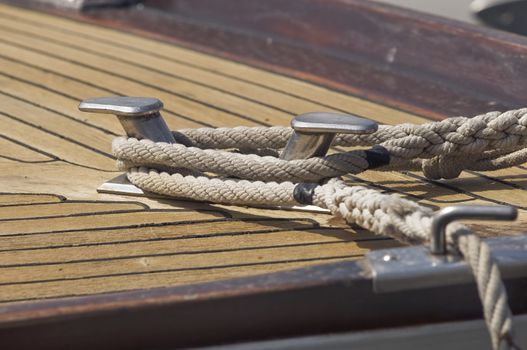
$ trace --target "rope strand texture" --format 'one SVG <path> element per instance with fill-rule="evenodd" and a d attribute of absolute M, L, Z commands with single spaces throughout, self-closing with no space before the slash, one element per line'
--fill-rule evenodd
<path fill-rule="evenodd" d="M 338 176 L 350 173 L 355 174 L 362 172 L 368 168 L 368 163 L 364 151 L 358 151 L 346 152 L 325 157 L 302 160 L 285 161 L 275 157 L 235 153 L 219 150 L 204 150 L 194 147 L 188 147 L 179 144 L 157 143 L 147 140 L 116 138 L 113 143 L 113 153 L 121 161 L 120 168 L 132 167 L 138 164 L 147 164 L 151 166 L 161 166 L 173 168 L 184 168 L 194 171 L 215 173 L 219 175 L 234 176 L 239 178 L 266 181 L 272 181 L 317 182 L 325 178 Z"/>
<path fill-rule="evenodd" d="M 237 148 L 259 154 L 283 148 L 292 132 L 290 128 L 278 127 L 237 128 L 206 128 L 181 130 L 173 133 L 180 144 L 157 143 L 147 140 L 116 138 L 113 143 L 113 150 L 121 169 L 126 169 L 129 180 L 138 187 L 150 192 L 176 197 L 216 203 L 275 206 L 296 205 L 294 193 L 296 182 L 318 182 L 330 179 L 314 189 L 313 204 L 330 210 L 333 215 L 341 217 L 349 223 L 357 224 L 377 234 L 390 236 L 406 242 L 421 243 L 428 240 L 433 212 L 428 208 L 395 195 L 389 195 L 361 186 L 348 186 L 337 176 L 359 173 L 368 169 L 369 164 L 365 150 L 357 150 L 305 160 L 284 161 L 275 157 L 231 152 L 226 150 Z M 469 119 L 461 117 L 422 125 L 405 124 L 394 126 L 381 126 L 377 132 L 367 135 L 339 135 L 333 144 L 339 146 L 366 146 L 379 145 L 385 148 L 391 157 L 389 164 L 377 170 L 417 169 L 421 168 L 428 178 L 449 178 L 457 176 L 463 169 L 490 170 L 521 164 L 527 160 L 527 149 L 522 148 L 527 142 L 527 108 L 503 113 L 492 112 Z M 448 226 L 447 237 L 450 252 L 463 255 L 475 275 L 486 322 L 494 349 L 511 349 L 515 347 L 513 340 L 512 314 L 508 305 L 506 292 L 497 265 L 487 246 L 465 226 L 457 223 Z"/>
<path fill-rule="evenodd" d="M 361 135 L 338 135 L 332 145 L 346 147 L 380 145 L 389 151 L 391 159 L 391 166 L 385 170 L 423 170 L 425 176 L 431 179 L 456 178 L 462 170 L 482 171 L 495 170 L 521 164 L 527 161 L 527 150 L 523 149 L 527 142 L 527 108 L 503 112 L 491 112 L 470 118 L 462 117 L 451 118 L 421 125 L 403 124 L 394 126 L 381 125 L 376 133 Z M 190 144 L 201 149 L 223 149 L 238 148 L 246 150 L 253 150 L 266 148 L 277 149 L 284 147 L 292 132 L 291 128 L 281 127 L 253 127 L 238 127 L 234 128 L 212 128 L 184 129 L 174 133 L 178 140 L 185 140 L 184 144 Z M 502 154 L 495 154 L 494 150 L 501 150 Z"/>
<path fill-rule="evenodd" d="M 318 187 L 315 191 L 314 204 L 329 209 L 333 215 L 344 218 L 347 222 L 357 224 L 377 234 L 389 236 L 409 243 L 422 242 L 428 239 L 433 212 L 429 209 L 395 195 L 383 194 L 377 191 L 360 186 L 346 186 L 344 182 L 339 179 L 330 179 L 327 184 Z M 493 349 L 512 349 L 517 347 L 513 342 L 512 314 L 508 304 L 506 291 L 496 262 L 493 258 L 487 244 L 483 242 L 464 225 L 455 223 L 448 226 L 447 239 L 450 250 L 458 250 L 466 259 L 476 278 L 479 295 L 483 305 L 485 319 L 491 338 Z"/>

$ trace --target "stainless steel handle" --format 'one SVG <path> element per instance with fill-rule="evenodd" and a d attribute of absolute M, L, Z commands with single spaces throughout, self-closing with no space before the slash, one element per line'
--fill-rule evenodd
<path fill-rule="evenodd" d="M 463 219 L 495 220 L 511 221 L 517 219 L 517 210 L 514 206 L 498 205 L 493 206 L 475 205 L 458 205 L 456 206 L 450 206 L 442 209 L 434 215 L 431 225 L 431 236 L 430 249 L 432 254 L 442 255 L 446 254 L 446 237 L 445 233 L 446 227 L 451 222 Z"/>

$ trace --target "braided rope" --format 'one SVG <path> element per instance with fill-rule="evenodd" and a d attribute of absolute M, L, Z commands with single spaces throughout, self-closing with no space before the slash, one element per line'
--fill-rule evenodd
<path fill-rule="evenodd" d="M 479 297 L 482 301 L 485 320 L 491 336 L 491 341 L 493 349 L 498 349 L 519 348 L 514 343 L 512 319 L 512 314 L 508 304 L 507 295 L 498 267 L 493 259 L 488 245 L 477 236 L 473 235 L 464 235 L 459 237 L 459 249 L 469 264 L 477 281 Z"/>
<path fill-rule="evenodd" d="M 470 118 L 458 117 L 421 125 L 403 124 L 394 126 L 381 125 L 376 133 L 363 135 L 338 135 L 334 141 L 333 146 L 366 146 L 379 145 L 387 149 L 391 156 L 390 170 L 423 170 L 425 176 L 431 179 L 456 178 L 462 170 L 487 171 L 500 169 L 521 164 L 527 161 L 527 150 L 517 150 L 527 144 L 527 108 L 503 112 L 491 112 Z M 213 128 L 183 129 L 175 133 L 176 138 L 185 144 L 204 149 L 223 149 L 238 148 L 246 150 L 253 150 L 269 148 L 279 149 L 284 147 L 292 132 L 291 128 L 281 127 L 266 128 L 262 127 L 237 127 L 235 128 Z M 493 154 L 496 149 L 506 152 L 499 155 Z M 331 176 L 339 176 L 344 174 L 334 174 Z"/>
<path fill-rule="evenodd" d="M 147 140 L 116 138 L 113 143 L 113 153 L 122 163 L 121 168 L 133 167 L 137 164 L 148 164 L 152 166 L 161 166 L 173 168 L 184 168 L 194 171 L 214 173 L 220 175 L 234 175 L 239 178 L 248 179 L 258 179 L 264 181 L 284 181 L 288 180 L 297 182 L 304 181 L 317 182 L 324 178 L 338 176 L 349 173 L 356 174 L 362 172 L 369 167 L 363 151 L 346 152 L 322 158 L 313 158 L 306 160 L 285 161 L 275 157 L 267 156 L 260 156 L 253 154 L 243 154 L 228 152 L 220 150 L 203 150 L 199 148 L 183 146 L 179 144 L 157 143 Z"/>
<path fill-rule="evenodd" d="M 129 180 L 135 185 L 149 192 L 156 193 L 179 198 L 191 198 L 198 201 L 203 201 L 217 203 L 245 204 L 274 206 L 279 205 L 292 205 L 297 204 L 293 196 L 294 184 L 290 182 L 281 182 L 283 183 L 226 179 L 190 176 L 184 176 L 177 173 L 171 174 L 144 167 L 138 168 L 131 168 L 127 174 Z"/>
<path fill-rule="evenodd" d="M 335 139 L 333 146 L 361 146 L 382 145 L 393 149 L 393 154 L 399 157 L 408 159 L 421 158 L 430 158 L 435 156 L 453 154 L 479 154 L 484 151 L 498 149 L 507 149 L 525 144 L 527 135 L 527 108 L 503 112 L 491 112 L 470 118 L 462 117 L 449 118 L 441 121 L 418 125 L 413 124 L 381 125 L 376 133 L 362 135 L 346 134 L 338 135 Z M 174 133 L 177 139 L 185 139 L 196 147 L 210 149 L 242 148 L 246 149 L 269 148 L 283 148 L 291 135 L 292 129 L 285 127 L 236 127 L 234 128 L 210 128 L 182 129 Z"/>
<path fill-rule="evenodd" d="M 128 170 L 128 178 L 132 183 L 146 191 L 176 197 L 216 203 L 275 206 L 295 205 L 295 182 L 330 180 L 314 189 L 313 204 L 330 210 L 332 214 L 341 217 L 349 223 L 355 223 L 377 234 L 387 235 L 409 243 L 428 241 L 433 212 L 427 208 L 398 196 L 385 194 L 362 186 L 348 186 L 337 177 L 348 173 L 357 174 L 371 167 L 366 151 L 356 150 L 312 159 L 287 161 L 270 156 L 235 153 L 225 150 L 237 148 L 259 154 L 272 150 L 271 155 L 284 146 L 293 131 L 285 127 L 253 128 L 213 128 L 179 130 L 173 134 L 181 144 L 156 143 L 148 140 L 118 138 L 114 140 L 113 151 L 121 168 Z M 527 142 L 527 108 L 503 113 L 491 112 L 471 119 L 460 117 L 422 125 L 405 124 L 394 126 L 381 126 L 377 132 L 369 135 L 339 135 L 333 145 L 348 146 L 380 145 L 388 152 L 391 162 L 378 170 L 411 169 L 422 169 L 428 178 L 449 178 L 457 176 L 463 169 L 490 170 L 521 164 L 527 160 L 527 149 L 522 148 Z M 448 226 L 447 237 L 450 252 L 463 254 L 475 276 L 486 322 L 494 349 L 513 349 L 512 314 L 508 305 L 506 292 L 497 265 L 486 245 L 464 225 L 454 224 Z M 209 176 L 210 172 L 222 176 L 234 176 L 238 179 Z"/>
<path fill-rule="evenodd" d="M 388 195 L 360 186 L 347 186 L 339 179 L 332 179 L 326 184 L 317 188 L 315 192 L 314 204 L 329 209 L 333 215 L 341 217 L 349 223 L 357 224 L 377 234 L 390 236 L 403 241 L 418 242 L 426 241 L 432 218 L 432 211 L 411 201 L 401 198 L 397 195 Z M 506 349 L 517 348 L 513 341 L 512 314 L 508 304 L 506 291 L 496 262 L 493 258 L 487 244 L 469 230 L 465 225 L 455 223 L 448 226 L 447 239 L 450 250 L 459 250 L 467 261 L 476 278 L 479 295 L 483 305 L 485 319 L 491 338 L 493 349 Z"/>

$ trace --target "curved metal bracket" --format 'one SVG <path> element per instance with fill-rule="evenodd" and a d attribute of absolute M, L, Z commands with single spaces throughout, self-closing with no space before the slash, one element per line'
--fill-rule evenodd
<path fill-rule="evenodd" d="M 495 206 L 473 205 L 468 206 L 460 205 L 455 206 L 450 206 L 442 209 L 435 214 L 432 220 L 431 227 L 431 238 L 430 249 L 432 254 L 437 254 L 442 255 L 446 254 L 446 226 L 450 223 L 457 220 L 466 219 L 491 220 L 504 220 L 511 221 L 516 219 L 518 213 L 516 208 L 512 206 L 500 205 Z"/>

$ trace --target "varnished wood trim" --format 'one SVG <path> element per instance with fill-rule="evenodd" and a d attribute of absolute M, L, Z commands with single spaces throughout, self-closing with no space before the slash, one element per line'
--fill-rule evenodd
<path fill-rule="evenodd" d="M 182 348 L 245 340 L 268 339 L 273 337 L 292 336 L 349 330 L 356 330 L 398 326 L 403 318 L 406 325 L 480 318 L 481 308 L 474 285 L 462 285 L 440 288 L 380 294 L 373 294 L 368 268 L 353 261 L 222 282 L 217 282 L 191 286 L 85 297 L 57 302 L 51 301 L 37 304 L 0 307 L 0 333 L 5 347 L 10 349 L 23 348 L 38 339 L 40 347 L 45 349 L 88 348 L 110 349 L 154 347 Z M 509 298 L 515 312 L 527 312 L 527 303 L 523 295 L 512 293 Z M 508 285 L 518 290 L 525 287 L 526 280 L 511 280 Z"/>

